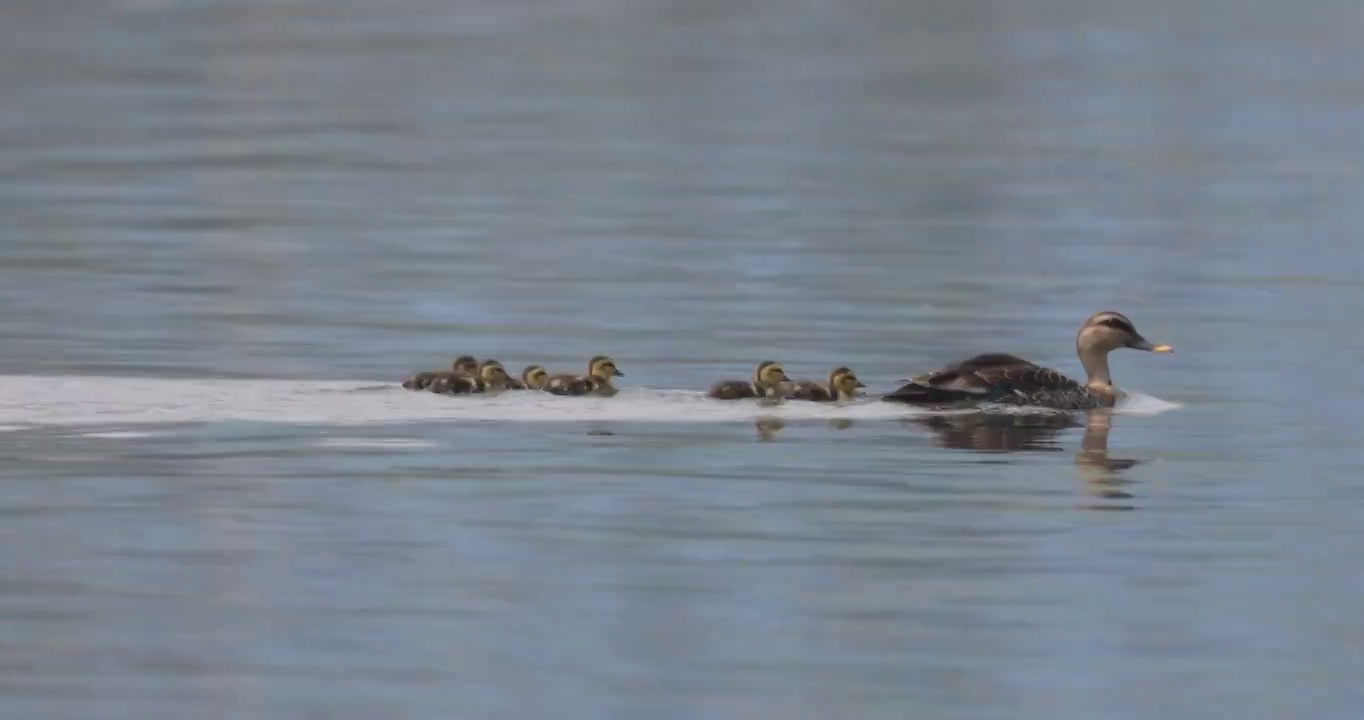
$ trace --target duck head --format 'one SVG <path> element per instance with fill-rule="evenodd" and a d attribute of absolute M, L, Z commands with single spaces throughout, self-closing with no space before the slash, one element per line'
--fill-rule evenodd
<path fill-rule="evenodd" d="M 622 377 L 625 375 L 616 366 L 614 360 L 607 356 L 601 355 L 595 357 L 589 362 L 588 371 L 588 375 L 596 379 L 608 381 L 613 377 Z"/>
<path fill-rule="evenodd" d="M 549 373 L 543 366 L 537 365 L 529 365 L 523 371 L 521 377 L 523 382 L 528 389 L 542 389 L 548 384 L 550 377 Z"/>
<path fill-rule="evenodd" d="M 858 389 L 866 387 L 848 367 L 840 367 L 831 371 L 829 378 L 829 389 L 841 397 L 853 397 Z"/>
<path fill-rule="evenodd" d="M 1088 375 L 1088 385 L 1093 386 L 1111 386 L 1112 382 L 1107 360 L 1108 354 L 1114 350 L 1126 348 L 1158 353 L 1173 353 L 1171 345 L 1151 343 L 1140 334 L 1131 320 L 1120 313 L 1112 311 L 1103 311 L 1093 315 L 1084 322 L 1077 335 L 1076 345 L 1077 353 Z"/>

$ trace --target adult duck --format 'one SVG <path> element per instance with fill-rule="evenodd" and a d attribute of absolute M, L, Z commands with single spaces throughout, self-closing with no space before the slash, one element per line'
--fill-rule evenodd
<path fill-rule="evenodd" d="M 933 406 L 996 404 L 1044 407 L 1070 410 L 1112 406 L 1124 395 L 1112 383 L 1108 360 L 1110 351 L 1126 348 L 1158 353 L 1172 353 L 1173 347 L 1163 344 L 1152 344 L 1139 333 L 1130 319 L 1117 312 L 1105 311 L 1094 314 L 1084 322 L 1077 335 L 1076 350 L 1087 377 L 1084 384 L 1071 379 L 1056 370 L 1041 366 L 1017 356 L 1000 353 L 983 354 L 947 366 L 940 370 L 913 377 L 902 388 L 882 397 L 886 401 Z"/>

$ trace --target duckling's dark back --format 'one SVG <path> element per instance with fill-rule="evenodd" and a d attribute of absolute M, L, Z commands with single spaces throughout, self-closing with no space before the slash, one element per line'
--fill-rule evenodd
<path fill-rule="evenodd" d="M 760 389 L 752 382 L 734 380 L 736 381 L 724 381 L 717 383 L 711 387 L 707 394 L 710 398 L 726 400 L 763 397 Z"/>
<path fill-rule="evenodd" d="M 784 395 L 785 398 L 811 401 L 824 402 L 835 400 L 836 396 L 834 391 L 815 381 L 802 381 L 791 384 Z"/>
<path fill-rule="evenodd" d="M 416 373 L 402 380 L 401 385 L 403 388 L 411 390 L 422 390 L 427 388 L 436 377 L 436 372 L 428 371 Z"/>
<path fill-rule="evenodd" d="M 544 389 L 551 394 L 566 396 L 577 396 L 590 394 L 594 392 L 601 386 L 595 379 L 586 376 L 578 377 L 567 375 L 560 375 L 552 378 Z"/>
<path fill-rule="evenodd" d="M 481 378 L 461 373 L 450 372 L 435 378 L 426 389 L 431 392 L 441 394 L 469 394 L 485 392 L 486 387 Z"/>

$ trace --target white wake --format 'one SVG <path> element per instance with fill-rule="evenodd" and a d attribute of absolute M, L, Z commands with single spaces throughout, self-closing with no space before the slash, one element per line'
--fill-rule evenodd
<path fill-rule="evenodd" d="M 562 421 L 707 422 L 747 421 L 772 416 L 788 419 L 891 419 L 923 414 L 922 410 L 869 397 L 846 403 L 789 402 L 764 406 L 755 401 L 720 401 L 707 398 L 700 391 L 628 388 L 611 398 L 559 397 L 535 392 L 509 392 L 496 395 L 444 396 L 405 390 L 393 384 L 359 381 L 327 381 L 129 378 L 76 376 L 0 376 L 0 430 L 37 426 L 63 426 L 169 424 L 235 421 L 338 425 L 367 425 L 430 421 L 488 421 L 511 422 Z M 1151 396 L 1134 394 L 1117 411 L 1126 414 L 1153 415 L 1179 407 Z"/>

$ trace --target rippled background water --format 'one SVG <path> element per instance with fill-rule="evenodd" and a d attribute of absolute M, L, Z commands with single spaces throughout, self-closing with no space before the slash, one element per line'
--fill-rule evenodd
<path fill-rule="evenodd" d="M 1329 3 L 851 2 L 403 1 L 354 5 L 321 0 L 8 2 L 0 17 L 0 443 L 0 700 L 13 717 L 970 717 L 975 718 L 1352 717 L 1364 703 L 1360 572 L 1362 250 L 1360 32 L 1364 9 Z M 830 411 L 719 410 L 682 393 L 772 357 L 804 377 L 847 362 L 879 392 L 907 374 L 977 350 L 1008 350 L 1076 372 L 1072 333 L 1086 314 L 1112 306 L 1179 354 L 1115 356 L 1117 381 L 1175 410 L 1025 426 L 900 417 L 876 403 Z M 572 369 L 596 352 L 612 353 L 628 376 L 618 404 L 481 406 L 375 388 L 459 352 Z"/>

